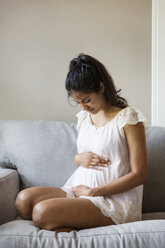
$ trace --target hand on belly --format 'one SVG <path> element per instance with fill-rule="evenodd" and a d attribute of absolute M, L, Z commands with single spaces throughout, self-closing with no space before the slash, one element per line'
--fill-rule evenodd
<path fill-rule="evenodd" d="M 90 189 L 88 186 L 84 185 L 79 185 L 71 188 L 72 190 L 72 191 L 77 198 L 81 196 L 89 196 L 90 194 L 91 187 Z"/>

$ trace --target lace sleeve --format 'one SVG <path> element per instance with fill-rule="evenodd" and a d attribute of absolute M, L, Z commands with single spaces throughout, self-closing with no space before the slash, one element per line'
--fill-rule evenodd
<path fill-rule="evenodd" d="M 79 131 L 81 127 L 84 120 L 86 119 L 87 115 L 87 111 L 84 111 L 82 110 L 76 114 L 76 116 L 78 119 L 76 127 L 78 131 Z"/>
<path fill-rule="evenodd" d="M 129 106 L 130 107 L 125 108 L 121 113 L 119 116 L 119 127 L 122 128 L 127 124 L 135 125 L 139 122 L 143 122 L 146 129 L 146 120 L 143 114 L 137 109 L 133 108 Z"/>

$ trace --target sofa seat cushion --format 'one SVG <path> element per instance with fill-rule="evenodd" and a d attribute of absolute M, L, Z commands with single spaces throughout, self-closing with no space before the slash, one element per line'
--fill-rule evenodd
<path fill-rule="evenodd" d="M 57 247 L 61 248 L 94 247 L 114 248 L 127 247 L 143 247 L 148 248 L 152 247 L 157 248 L 164 248 L 165 240 L 165 220 L 148 220 L 109 226 L 96 228 L 84 229 L 79 231 L 63 232 L 57 233 L 53 231 L 42 230 L 34 226 L 32 221 L 22 220 L 15 220 L 0 226 L 0 247 L 3 248 L 36 248 L 40 248 Z"/>

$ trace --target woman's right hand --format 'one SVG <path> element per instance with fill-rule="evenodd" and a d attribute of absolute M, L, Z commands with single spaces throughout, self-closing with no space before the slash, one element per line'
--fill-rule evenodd
<path fill-rule="evenodd" d="M 80 165 L 86 168 L 91 168 L 97 170 L 102 170 L 96 166 L 108 167 L 107 166 L 109 163 L 110 165 L 110 160 L 106 158 L 103 156 L 98 155 L 92 152 L 83 152 L 85 153 L 80 153 L 75 155 L 75 161 L 79 167 Z"/>

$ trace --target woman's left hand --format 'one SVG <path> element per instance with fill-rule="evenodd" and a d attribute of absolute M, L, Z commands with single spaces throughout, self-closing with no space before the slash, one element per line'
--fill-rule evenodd
<path fill-rule="evenodd" d="M 92 189 L 84 185 L 79 185 L 71 188 L 72 190 L 72 191 L 77 198 L 81 196 L 90 196 L 90 190 Z"/>

